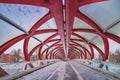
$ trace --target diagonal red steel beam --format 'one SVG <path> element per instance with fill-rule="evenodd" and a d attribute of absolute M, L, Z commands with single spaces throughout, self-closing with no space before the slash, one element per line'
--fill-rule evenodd
<path fill-rule="evenodd" d="M 72 32 L 73 27 L 74 19 L 76 16 L 80 18 L 82 18 L 83 22 L 84 21 L 91 22 L 89 23 L 88 24 L 94 25 L 95 25 L 96 26 L 92 26 L 90 27 L 93 27 L 97 32 L 101 32 L 102 30 L 101 31 L 100 27 L 97 26 L 96 25 L 96 23 L 93 24 L 93 21 L 92 24 L 91 23 L 92 20 L 83 14 L 79 12 L 79 14 L 78 16 L 79 7 L 89 4 L 103 1 L 105 0 L 81 0 L 83 1 L 79 0 L 81 1 L 77 0 L 65 0 L 65 8 L 66 22 L 66 41 L 67 53 L 68 51 L 70 39 Z M 83 15 L 80 15 L 81 14 Z"/>
<path fill-rule="evenodd" d="M 62 61 L 64 58 L 64 54 L 60 54 L 63 53 L 64 53 L 64 52 L 63 48 L 60 48 L 53 53 L 55 58 L 55 56 L 61 56 Z"/>
<path fill-rule="evenodd" d="M 45 33 L 54 32 L 58 32 L 58 29 L 44 29 L 42 30 L 38 30 L 34 32 L 34 35 L 37 35 Z"/>
<path fill-rule="evenodd" d="M 66 55 L 66 48 L 65 39 L 64 26 L 63 12 L 62 0 L 51 0 L 51 4 L 52 4 L 50 7 L 51 12 L 55 20 L 56 24 L 58 28 L 58 33 L 60 36 L 63 46 L 65 55 Z"/>
<path fill-rule="evenodd" d="M 42 44 L 41 44 L 39 45 L 38 45 L 31 50 L 29 54 L 31 57 L 33 53 L 36 49 L 41 47 L 42 49 Z M 53 39 L 55 40 L 50 40 L 45 43 L 47 43 L 56 41 L 60 41 L 60 39 Z M 40 48 L 40 50 L 41 50 L 41 49 Z"/>
<path fill-rule="evenodd" d="M 47 49 L 49 49 L 53 47 L 61 45 L 62 44 L 58 44 L 56 43 L 52 45 Z M 48 58 L 49 54 L 50 53 L 46 52 L 46 60 Z M 53 48 L 53 50 L 54 50 L 54 49 Z"/>
<path fill-rule="evenodd" d="M 105 59 L 108 59 L 109 49 L 109 45 L 107 36 L 103 35 L 105 34 L 100 34 L 95 31 L 96 30 L 86 29 L 73 29 L 73 33 L 74 31 L 77 32 L 75 31 L 82 32 L 86 32 L 96 34 L 100 36 L 101 36 L 102 39 L 104 44 L 104 48 L 105 52 L 104 50 L 105 55 Z M 93 51 L 91 47 L 92 53 Z M 118 40 L 118 39 L 117 38 L 117 40 Z M 93 58 L 93 57 L 92 56 L 92 58 Z"/>
<path fill-rule="evenodd" d="M 100 35 L 94 30 L 92 29 L 85 29 L 83 28 L 81 29 L 77 28 L 79 29 L 72 29 L 72 32 L 86 32 L 96 34 Z"/>
<path fill-rule="evenodd" d="M 69 45 L 70 39 L 72 32 L 73 24 L 75 15 L 77 10 L 76 7 L 77 1 L 75 0 L 65 0 L 65 13 L 66 19 L 65 17 L 66 21 L 66 43 L 67 53 L 68 55 Z"/>
<path fill-rule="evenodd" d="M 54 51 L 62 46 L 63 45 L 59 45 L 57 46 L 52 50 L 48 53 L 48 57 L 49 55 L 52 56 L 51 53 L 52 55 Z M 64 52 L 64 51 L 63 50 L 63 52 Z"/>
<path fill-rule="evenodd" d="M 90 56 L 92 56 L 92 51 L 90 54 L 90 51 L 84 47 L 81 47 L 83 46 L 79 44 L 73 40 L 70 41 L 73 43 L 74 43 L 74 45 L 79 47 L 86 51 L 88 53 L 89 53 Z M 85 57 L 87 57 L 86 55 Z M 92 60 L 92 57 L 91 58 Z"/>
<path fill-rule="evenodd" d="M 31 53 L 35 51 L 33 50 L 35 50 L 45 44 L 42 44 L 45 43 L 46 43 L 50 40 L 58 35 L 58 33 L 56 33 L 47 38 L 44 42 L 40 44 L 39 44 L 32 49 L 29 54 L 30 56 L 34 53 Z M 40 55 L 40 53 L 38 54 Z M 39 57 L 40 57 L 41 56 L 39 56 Z"/>
<path fill-rule="evenodd" d="M 28 35 L 27 34 L 23 34 L 21 35 L 16 37 L 12 39 L 0 46 L 0 54 L 1 56 L 4 52 L 6 50 L 14 44 L 28 37 Z"/>
<path fill-rule="evenodd" d="M 103 58 L 103 60 L 106 60 L 105 55 L 102 50 L 95 45 L 91 43 L 90 43 L 85 39 L 79 35 L 75 33 L 72 34 L 74 35 L 82 39 L 83 39 L 84 42 L 93 47 L 100 53 Z"/>
<path fill-rule="evenodd" d="M 73 55 L 77 54 L 76 53 L 81 55 L 82 54 L 84 54 L 85 59 L 87 56 L 82 52 L 84 51 L 82 51 L 78 48 L 74 46 L 68 47 L 70 48 L 69 52 L 70 51 L 69 55 L 71 55 L 69 57 Z M 73 52 L 77 52 L 75 53 Z M 78 52 L 78 50 L 79 50 L 79 51 Z"/>
<path fill-rule="evenodd" d="M 48 56 L 48 51 L 46 51 L 55 46 L 62 45 L 60 44 L 56 44 L 59 43 L 61 41 L 57 42 L 56 42 L 44 50 L 41 54 L 42 55 L 46 52 L 45 56 L 46 54 L 46 59 Z M 54 49 L 53 48 L 53 50 L 54 50 Z"/>
<path fill-rule="evenodd" d="M 90 54 L 89 50 L 86 50 L 88 49 L 84 47 L 83 49 L 88 52 L 91 57 L 92 60 L 94 58 L 94 54 L 93 47 L 89 45 L 88 45 L 90 48 L 91 52 Z M 85 43 L 83 40 L 77 39 L 71 39 L 71 43 L 73 41 L 79 41 Z M 81 47 L 82 49 L 82 46 Z"/>

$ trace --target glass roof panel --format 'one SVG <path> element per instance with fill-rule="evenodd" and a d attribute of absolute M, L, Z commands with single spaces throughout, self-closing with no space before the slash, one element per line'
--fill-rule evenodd
<path fill-rule="evenodd" d="M 36 46 L 41 43 L 42 42 L 40 42 L 35 39 L 31 37 L 28 44 L 28 52 L 29 52 Z"/>
<path fill-rule="evenodd" d="M 15 51 L 20 50 L 21 52 L 21 54 L 19 55 L 23 56 L 23 46 L 24 40 L 22 40 L 14 44 L 3 53 L 8 54 L 12 54 L 13 52 L 11 51 L 17 50 Z"/>
<path fill-rule="evenodd" d="M 52 18 L 50 19 L 39 27 L 38 30 L 47 29 L 57 29 L 57 28 L 54 18 Z"/>
<path fill-rule="evenodd" d="M 43 34 L 35 35 L 35 37 L 42 41 L 42 42 L 46 40 L 46 39 L 54 34 L 55 33 L 45 33 Z"/>
<path fill-rule="evenodd" d="M 85 42 L 75 41 L 76 42 L 81 45 L 82 45 L 82 47 L 84 47 L 89 50 L 90 50 L 90 46 L 89 48 L 88 44 L 84 43 Z M 81 48 L 81 49 L 82 49 L 82 48 Z"/>
<path fill-rule="evenodd" d="M 11 25 L 7 23 L 0 19 L 0 37 L 1 37 L 0 41 L 0 45 L 1 45 L 10 40 L 24 33 L 22 32 Z"/>
<path fill-rule="evenodd" d="M 117 49 L 120 50 L 120 44 L 110 39 L 107 40 L 109 40 L 110 52 L 115 53 L 113 54 L 117 54 L 115 52 Z"/>
<path fill-rule="evenodd" d="M 46 14 L 48 13 L 49 9 L 42 7 L 38 6 L 28 5 L 14 4 L 6 4 L 0 3 L 0 13 L 2 14 L 14 22 L 22 27 L 27 31 L 29 31 L 30 28 L 40 19 Z"/>
<path fill-rule="evenodd" d="M 94 44 L 98 47 L 104 52 L 105 48 L 104 50 L 104 44 L 102 38 L 99 36 L 96 37 L 90 41 L 90 42 Z"/>
<path fill-rule="evenodd" d="M 81 39 L 73 35 L 71 35 L 71 39 Z"/>
<path fill-rule="evenodd" d="M 110 29 L 106 31 L 110 33 L 111 33 L 120 37 L 120 23 L 117 24 L 113 27 Z"/>
<path fill-rule="evenodd" d="M 99 59 L 100 56 L 100 60 L 101 59 L 100 55 L 101 56 L 97 50 L 93 47 L 93 49 L 95 54 L 94 55 L 94 59 Z"/>
<path fill-rule="evenodd" d="M 44 44 L 41 50 L 42 53 L 46 48 L 47 48 L 49 47 L 45 45 Z"/>
<path fill-rule="evenodd" d="M 97 35 L 95 34 L 83 32 L 74 32 L 76 33 L 83 37 L 84 38 L 89 41 L 90 40 L 92 39 Z"/>
<path fill-rule="evenodd" d="M 45 43 L 49 46 L 50 46 L 56 42 L 58 41 L 53 41 L 55 42 Z"/>
<path fill-rule="evenodd" d="M 106 29 L 107 25 L 108 26 L 114 21 L 119 18 L 120 18 L 120 3 L 119 5 L 120 1 L 120 0 L 106 0 L 106 1 L 95 3 L 83 6 L 84 7 L 82 7 L 78 9 L 87 15 L 96 22 L 97 22 L 98 25 L 101 25 L 101 27 L 103 30 Z"/>
<path fill-rule="evenodd" d="M 73 28 L 75 29 L 78 28 L 83 28 L 92 29 L 92 27 L 91 26 L 80 19 L 76 17 L 75 16 Z"/>

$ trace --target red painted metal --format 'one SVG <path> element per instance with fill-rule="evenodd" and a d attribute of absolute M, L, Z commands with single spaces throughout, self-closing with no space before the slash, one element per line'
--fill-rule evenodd
<path fill-rule="evenodd" d="M 33 53 L 36 49 L 41 47 L 42 48 L 42 45 L 44 44 L 39 44 L 41 45 L 38 45 L 31 50 L 29 54 L 31 57 Z M 52 40 L 50 40 L 46 43 L 57 41 L 60 41 L 60 39 L 56 39 Z M 39 52 L 40 52 L 40 51 L 39 50 Z M 40 49 L 40 50 L 41 50 L 41 49 Z"/>
<path fill-rule="evenodd" d="M 56 58 L 54 57 L 59 55 L 59 58 L 64 59 L 65 55 L 64 57 L 64 54 L 60 54 L 65 52 L 64 51 L 63 48 L 61 51 L 59 48 L 59 50 L 53 53 L 54 54 L 53 57 Z"/>
<path fill-rule="evenodd" d="M 110 33 L 106 32 L 105 31 L 104 35 L 109 38 L 119 43 L 120 45 L 120 37 Z"/>
<path fill-rule="evenodd" d="M 104 55 L 103 51 L 93 44 L 88 42 L 88 41 L 79 35 L 75 33 L 72 34 L 74 35 L 82 39 L 83 39 L 84 42 L 93 47 L 100 53 L 103 58 L 103 60 L 106 60 L 105 55 L 104 57 L 105 53 Z"/>
<path fill-rule="evenodd" d="M 46 29 L 42 30 L 44 29 L 35 31 L 34 35 L 37 35 L 47 33 L 55 32 L 55 33 L 59 31 L 56 29 Z"/>
<path fill-rule="evenodd" d="M 58 44 L 56 45 L 49 46 L 51 47 L 49 49 L 56 46 L 63 45 L 61 44 Z M 50 53 L 46 52 L 46 60 L 48 58 L 49 54 Z M 53 48 L 53 50 L 54 50 L 54 49 Z"/>
<path fill-rule="evenodd" d="M 58 32 L 61 38 L 61 39 L 64 49 L 65 52 L 63 53 L 66 53 L 66 49 L 65 40 L 64 25 L 64 22 L 63 19 L 64 21 L 63 16 L 63 11 L 62 0 L 52 0 L 52 2 L 51 0 L 52 4 L 50 8 L 51 12 L 53 15 L 56 22 L 56 24 L 58 28 Z"/>
<path fill-rule="evenodd" d="M 87 4 L 89 4 L 103 1 L 104 0 L 91 0 L 93 1 L 89 0 L 85 0 L 81 1 L 75 0 L 65 0 L 65 4 L 66 2 L 65 6 L 65 10 L 66 14 L 65 13 L 66 17 L 66 41 L 67 49 L 68 51 L 70 40 L 70 39 L 72 32 L 73 25 L 74 19 L 76 16 L 80 18 L 84 21 L 85 21 L 89 24 L 98 32 L 102 32 L 103 31 L 99 28 L 101 27 L 98 27 L 96 23 L 94 23 L 91 19 L 80 12 L 77 11 L 80 9 L 78 8 Z M 79 13 L 79 15 L 77 14 Z"/>
<path fill-rule="evenodd" d="M 90 50 L 88 50 L 84 47 L 81 47 L 83 46 L 77 43 L 78 42 L 70 41 L 74 43 L 74 45 L 75 45 L 83 49 L 84 50 L 88 53 L 89 53 L 90 57 L 91 55 L 92 54 L 88 51 Z M 85 57 L 86 59 L 87 55 L 85 55 Z"/>
<path fill-rule="evenodd" d="M 24 44 L 23 48 L 24 52 L 24 56 L 26 61 L 30 61 L 30 57 L 28 53 L 28 46 L 29 40 L 30 38 L 28 36 L 28 38 L 24 40 Z"/>
<path fill-rule="evenodd" d="M 73 24 L 75 15 L 77 11 L 76 6 L 77 1 L 76 3 L 76 1 L 78 0 L 64 0 L 66 1 L 65 4 L 66 2 L 65 6 L 65 10 L 66 14 L 65 12 L 66 18 L 66 41 L 67 53 L 69 49 L 70 37 L 71 37 Z"/>
<path fill-rule="evenodd" d="M 5 43 L 1 46 L 0 47 L 0 54 L 1 56 L 4 52 L 6 50 L 14 44 L 20 41 L 21 40 L 25 39 L 27 36 L 28 35 L 25 34 L 18 36 L 12 39 Z"/>
<path fill-rule="evenodd" d="M 69 58 L 73 57 L 74 55 L 79 54 L 79 55 L 84 54 L 84 58 L 85 56 L 85 55 L 81 50 L 76 47 L 73 46 L 68 48 L 70 49 L 69 52 L 70 50 L 68 57 L 69 55 Z M 79 51 L 78 52 L 78 50 L 79 50 Z"/>
<path fill-rule="evenodd" d="M 94 54 L 93 47 L 88 45 L 90 47 L 91 53 L 88 51 L 85 47 L 85 51 L 86 49 L 87 51 L 91 57 L 92 60 L 94 58 Z M 84 42 L 84 41 L 79 39 L 69 39 L 72 41 L 77 41 L 85 43 Z M 73 44 L 72 43 L 72 45 L 73 45 Z M 74 45 L 75 45 L 75 44 L 74 43 Z M 76 44 L 76 46 L 77 46 L 77 45 Z M 83 47 L 83 49 L 84 49 L 84 48 Z"/>
<path fill-rule="evenodd" d="M 50 40 L 58 35 L 58 33 L 56 33 L 52 35 L 46 39 L 43 43 L 39 44 L 36 46 L 31 50 L 29 55 L 31 56 L 35 50 L 41 46 L 45 43 L 46 43 Z M 38 56 L 39 54 L 39 58 L 40 58 L 40 54 L 41 52 L 39 52 Z M 41 51 L 41 49 L 39 50 Z"/>
<path fill-rule="evenodd" d="M 94 51 L 92 46 L 89 46 L 91 51 L 91 61 L 94 57 Z"/>
<path fill-rule="evenodd" d="M 83 29 L 72 29 L 72 32 L 86 32 L 96 34 L 98 34 L 95 30 L 91 29 L 85 29 L 81 28 Z"/>
<path fill-rule="evenodd" d="M 29 34 L 32 35 L 33 35 L 36 30 L 44 23 L 51 18 L 52 18 L 50 10 L 47 14 L 34 24 L 30 30 L 29 29 Z"/>
<path fill-rule="evenodd" d="M 50 54 L 51 58 L 53 56 L 53 52 L 57 49 L 58 49 L 63 45 L 60 45 L 51 50 L 48 54 L 48 57 Z"/>
<path fill-rule="evenodd" d="M 41 6 L 45 7 L 49 9 L 49 12 L 43 17 L 34 24 L 27 34 L 20 35 L 12 39 L 0 46 L 0 55 L 4 53 L 3 52 L 16 43 L 24 39 L 24 52 L 25 60 L 29 61 L 33 53 L 36 49 L 39 49 L 39 53 L 38 55 L 41 60 L 42 56 L 41 53 L 46 55 L 46 60 L 50 54 L 50 58 L 55 58 L 55 56 L 60 59 L 64 58 L 65 53 L 67 58 L 68 51 L 70 56 L 71 59 L 76 58 L 83 58 L 83 55 L 86 59 L 87 55 L 88 54 L 89 54 L 92 60 L 94 57 L 94 52 L 93 48 L 94 48 L 102 55 L 103 59 L 104 60 L 108 59 L 109 51 L 109 47 L 108 38 L 109 38 L 119 43 L 120 43 L 120 37 L 111 33 L 105 32 L 103 32 L 103 31 L 98 24 L 86 15 L 82 13 L 79 9 L 80 7 L 93 3 L 105 1 L 107 0 L 65 0 L 65 7 L 62 3 L 62 0 L 24 0 L 0 0 L 0 3 L 23 4 L 32 5 Z M 105 51 L 104 52 L 99 48 L 95 45 L 91 43 L 79 35 L 74 32 L 84 32 L 91 33 L 99 35 L 102 39 L 104 44 Z M 32 36 L 41 34 L 45 33 L 49 33 L 50 32 L 54 32 L 55 34 L 46 39 L 43 43 L 39 44 L 36 46 L 28 53 L 28 46 L 29 40 Z M 85 22 L 90 25 L 93 29 L 73 29 L 74 18 L 77 17 Z M 37 30 L 40 26 L 51 18 L 54 18 L 57 26 L 57 29 L 53 29 Z M 53 45 L 41 52 L 42 46 L 43 48 L 44 43 L 54 42 L 55 41 L 61 41 L 63 46 L 59 46 L 59 45 L 54 43 Z M 91 52 L 87 49 L 83 47 L 79 44 L 74 41 L 79 41 L 85 43 L 87 43 L 90 48 Z M 84 52 L 81 52 L 77 50 L 76 46 L 78 46 L 82 48 Z M 73 35 L 79 38 L 80 39 L 71 39 L 71 35 Z M 64 22 L 63 15 L 63 7 L 65 10 L 65 20 Z M 58 35 L 60 35 L 60 39 L 51 39 Z M 53 50 L 49 51 L 50 48 L 54 46 L 56 46 Z M 80 54 L 76 54 L 72 56 L 72 54 L 70 53 L 82 53 Z M 74 45 L 71 45 L 70 42 L 74 43 Z M 65 29 L 63 28 L 65 27 Z M 65 23 L 65 26 L 64 25 Z"/>
<path fill-rule="evenodd" d="M 109 45 L 108 38 L 104 37 L 102 37 L 104 45 L 104 48 L 105 52 L 104 50 L 105 55 L 104 56 L 106 61 L 108 59 L 109 51 Z"/>
<path fill-rule="evenodd" d="M 48 50 L 53 47 L 56 46 L 62 45 L 60 44 L 56 44 L 60 42 L 57 42 L 53 44 L 44 50 L 41 54 L 41 55 L 45 54 L 46 56 L 46 60 L 48 56 Z M 45 53 L 46 51 L 46 55 Z M 53 50 L 54 50 L 54 49 L 53 48 Z"/>

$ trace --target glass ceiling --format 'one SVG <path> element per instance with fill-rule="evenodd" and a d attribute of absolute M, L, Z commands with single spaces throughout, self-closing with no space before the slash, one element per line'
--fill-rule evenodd
<path fill-rule="evenodd" d="M 37 6 L 21 4 L 13 4 L 5 3 L 0 1 L 0 34 L 1 40 L 0 38 L 1 54 L 3 54 L 6 50 L 10 50 L 12 45 L 16 45 L 14 42 L 21 42 L 21 45 L 24 45 L 24 40 L 26 40 L 29 36 L 28 45 L 28 52 L 29 52 L 40 43 L 44 45 L 43 46 L 41 50 L 41 52 L 48 48 L 57 41 L 60 40 L 59 44 L 63 45 L 58 47 L 66 47 L 68 41 L 70 43 L 68 44 L 73 44 L 75 42 L 85 47 L 90 51 L 89 44 L 90 43 L 96 46 L 105 53 L 105 46 L 110 46 L 110 49 L 108 49 L 110 52 L 113 46 L 111 46 L 112 42 L 113 41 L 108 41 L 109 45 L 103 43 L 107 40 L 112 40 L 117 43 L 116 49 L 120 49 L 120 4 L 120 0 L 109 0 L 107 1 L 97 2 L 88 4 L 78 7 L 79 12 L 81 12 L 89 18 L 91 20 L 84 20 L 81 18 L 75 15 L 76 14 L 80 14 L 76 12 L 75 14 L 71 13 L 74 10 L 64 9 L 64 13 L 61 20 L 61 18 L 58 16 L 62 16 L 59 13 L 55 12 L 54 4 L 49 4 L 45 7 L 41 6 Z M 71 29 L 70 26 L 66 28 L 67 21 L 63 21 L 68 19 L 66 15 L 70 16 L 67 14 L 73 14 L 73 18 L 69 18 L 73 20 Z M 101 33 L 100 31 L 95 29 L 96 26 L 101 29 Z M 79 40 L 83 40 L 79 37 L 81 37 L 88 41 L 77 41 Z M 95 24 L 91 23 L 89 24 L 86 22 L 91 22 L 91 21 L 95 22 Z M 19 36 L 21 36 L 24 38 L 15 38 Z M 25 48 L 22 46 L 21 49 L 24 54 L 23 48 Z M 37 30 L 40 33 L 35 34 Z M 70 51 L 66 50 L 65 54 Z M 67 4 L 67 1 L 65 1 L 64 4 Z M 43 33 L 42 30 L 46 30 Z M 71 32 L 67 33 L 67 30 Z M 63 10 L 59 11 L 62 13 Z M 104 35 L 105 39 L 102 38 Z M 94 49 L 94 52 L 99 53 L 95 51 Z M 68 12 L 65 10 L 69 10 Z M 62 24 L 63 22 L 63 26 L 61 26 Z M 51 43 L 49 41 L 52 40 Z M 8 45 L 8 47 L 4 46 Z M 50 50 L 52 49 L 54 48 L 50 48 Z M 70 37 L 66 36 L 69 35 Z M 13 43 L 12 41 L 9 40 L 13 40 Z M 47 46 L 47 41 L 48 43 L 48 45 Z M 8 44 L 11 44 L 11 46 L 9 45 Z M 40 22 L 37 21 L 41 20 L 40 21 Z M 78 46 L 77 46 L 77 47 L 81 48 Z M 95 49 L 95 47 L 92 48 Z M 77 10 L 75 7 L 74 8 Z M 64 20 L 63 18 L 64 15 Z"/>

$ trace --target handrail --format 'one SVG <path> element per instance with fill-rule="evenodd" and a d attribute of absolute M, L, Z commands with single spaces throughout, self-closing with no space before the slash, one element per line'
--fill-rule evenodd
<path fill-rule="evenodd" d="M 26 75 L 35 71 L 50 65 L 54 63 L 49 63 L 45 65 L 42 65 L 34 68 L 31 68 L 32 69 L 25 70 L 16 74 L 10 75 L 9 76 L 5 76 L 5 77 L 0 78 L 0 80 L 14 80 L 17 79 L 25 75 Z M 55 63 L 55 62 L 54 62 Z"/>

